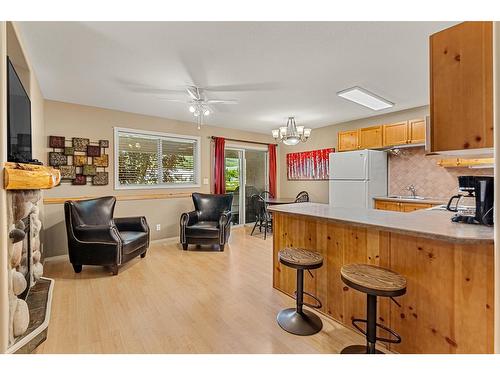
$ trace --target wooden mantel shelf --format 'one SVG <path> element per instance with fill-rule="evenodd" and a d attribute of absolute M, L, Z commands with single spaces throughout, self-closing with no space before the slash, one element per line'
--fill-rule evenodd
<path fill-rule="evenodd" d="M 50 189 L 58 185 L 61 179 L 60 171 L 51 167 L 29 164 L 7 162 L 4 165 L 4 188 L 8 190 L 22 190 L 45 189 Z"/>

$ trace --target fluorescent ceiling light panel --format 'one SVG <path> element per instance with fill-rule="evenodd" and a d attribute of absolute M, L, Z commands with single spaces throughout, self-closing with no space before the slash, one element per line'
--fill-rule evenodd
<path fill-rule="evenodd" d="M 339 92 L 336 94 L 341 97 L 356 103 L 377 111 L 388 108 L 393 107 L 394 103 L 384 99 L 360 87 L 356 86 Z"/>

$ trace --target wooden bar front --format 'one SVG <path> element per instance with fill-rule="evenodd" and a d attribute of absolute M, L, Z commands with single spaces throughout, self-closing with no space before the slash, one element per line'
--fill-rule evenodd
<path fill-rule="evenodd" d="M 321 312 L 350 328 L 352 317 L 366 318 L 366 295 L 345 286 L 340 279 L 340 269 L 343 264 L 356 263 L 367 263 L 389 268 L 405 276 L 408 282 L 406 295 L 396 298 L 401 308 L 387 298 L 379 298 L 378 321 L 400 333 L 403 343 L 390 345 L 390 349 L 402 353 L 493 353 L 493 324 L 494 276 L 493 243 L 463 244 L 405 235 L 364 227 L 332 222 L 325 219 L 273 212 L 274 235 L 273 240 L 273 287 L 292 296 L 296 286 L 296 274 L 294 270 L 280 264 L 277 258 L 277 251 L 287 246 L 301 247 L 322 253 L 325 260 L 322 268 L 312 271 L 313 277 L 305 273 L 305 290 L 319 297 L 323 304 Z"/>

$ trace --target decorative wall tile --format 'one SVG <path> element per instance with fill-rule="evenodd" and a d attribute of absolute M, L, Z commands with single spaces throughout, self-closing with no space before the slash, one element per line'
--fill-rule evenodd
<path fill-rule="evenodd" d="M 108 183 L 108 172 L 97 172 L 95 176 L 93 176 L 92 180 L 92 184 L 95 185 L 107 185 Z"/>
<path fill-rule="evenodd" d="M 93 157 L 100 156 L 101 154 L 101 150 L 99 146 L 92 145 L 88 145 L 87 148 L 87 155 Z"/>
<path fill-rule="evenodd" d="M 60 152 L 49 152 L 49 165 L 52 166 L 57 166 L 66 165 L 67 163 L 67 156 Z"/>
<path fill-rule="evenodd" d="M 90 141 L 89 139 L 83 138 L 73 138 L 72 141 L 73 146 L 75 151 L 84 152 L 88 151 L 87 150 L 87 146 L 89 145 Z"/>
<path fill-rule="evenodd" d="M 49 147 L 54 148 L 64 148 L 65 146 L 65 137 L 61 136 L 49 136 Z"/>
<path fill-rule="evenodd" d="M 88 164 L 88 159 L 87 155 L 74 155 L 73 158 L 73 165 L 76 166 L 83 166 Z"/>
<path fill-rule="evenodd" d="M 87 177 L 86 176 L 81 174 L 77 174 L 75 178 L 72 182 L 73 185 L 86 185 L 87 181 Z"/>
<path fill-rule="evenodd" d="M 493 175 L 493 169 L 445 168 L 438 166 L 437 163 L 440 159 L 446 158 L 446 156 L 426 156 L 423 146 L 414 148 L 402 148 L 399 156 L 389 155 L 388 175 L 389 181 L 389 195 L 407 195 L 411 194 L 407 189 L 409 185 L 414 185 L 418 195 L 422 196 L 447 200 L 453 195 L 457 194 L 458 182 L 457 177 L 461 175 Z"/>
<path fill-rule="evenodd" d="M 65 147 L 64 149 L 64 153 L 66 156 L 70 156 L 74 155 L 74 147 Z"/>
<path fill-rule="evenodd" d="M 84 165 L 83 168 L 82 174 L 86 176 L 95 176 L 97 172 L 96 169 L 96 167 L 92 165 Z"/>
<path fill-rule="evenodd" d="M 71 179 L 71 180 L 76 178 L 76 167 L 71 165 L 62 165 L 58 167 L 61 173 L 61 179 Z"/>
<path fill-rule="evenodd" d="M 101 156 L 93 157 L 93 161 L 92 164 L 97 167 L 107 167 L 109 166 L 108 155 L 106 154 L 102 154 Z"/>
<path fill-rule="evenodd" d="M 99 140 L 99 147 L 104 148 L 108 148 L 109 146 L 109 141 L 107 140 Z"/>

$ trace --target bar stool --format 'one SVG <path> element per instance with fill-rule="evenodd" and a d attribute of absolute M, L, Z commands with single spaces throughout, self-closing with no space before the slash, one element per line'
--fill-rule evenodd
<path fill-rule="evenodd" d="M 297 270 L 297 289 L 295 293 L 296 303 L 296 308 L 287 308 L 280 311 L 277 316 L 277 321 L 281 328 L 290 333 L 303 336 L 312 335 L 320 331 L 323 325 L 321 319 L 311 311 L 303 310 L 303 305 L 315 308 L 322 308 L 321 301 L 316 297 L 304 291 L 304 270 L 308 271 L 319 268 L 323 265 L 323 257 L 321 254 L 304 249 L 298 248 L 286 248 L 278 251 L 278 260 L 284 265 L 293 268 Z M 304 302 L 303 298 L 304 294 L 312 298 L 316 301 L 315 305 Z"/>
<path fill-rule="evenodd" d="M 345 348 L 340 352 L 343 354 L 381 354 L 383 353 L 375 348 L 376 340 L 389 343 L 401 343 L 401 337 L 394 331 L 376 322 L 377 316 L 377 297 L 388 297 L 394 300 L 394 298 L 405 294 L 407 283 L 405 277 L 390 270 L 375 266 L 364 264 L 350 264 L 344 265 L 341 269 L 341 279 L 347 286 L 367 294 L 367 319 L 352 319 L 352 323 L 354 327 L 365 335 L 367 341 L 366 346 L 360 345 L 352 345 Z M 389 333 L 394 338 L 377 337 L 377 327 Z M 357 323 L 366 323 L 366 331 L 360 328 Z"/>

